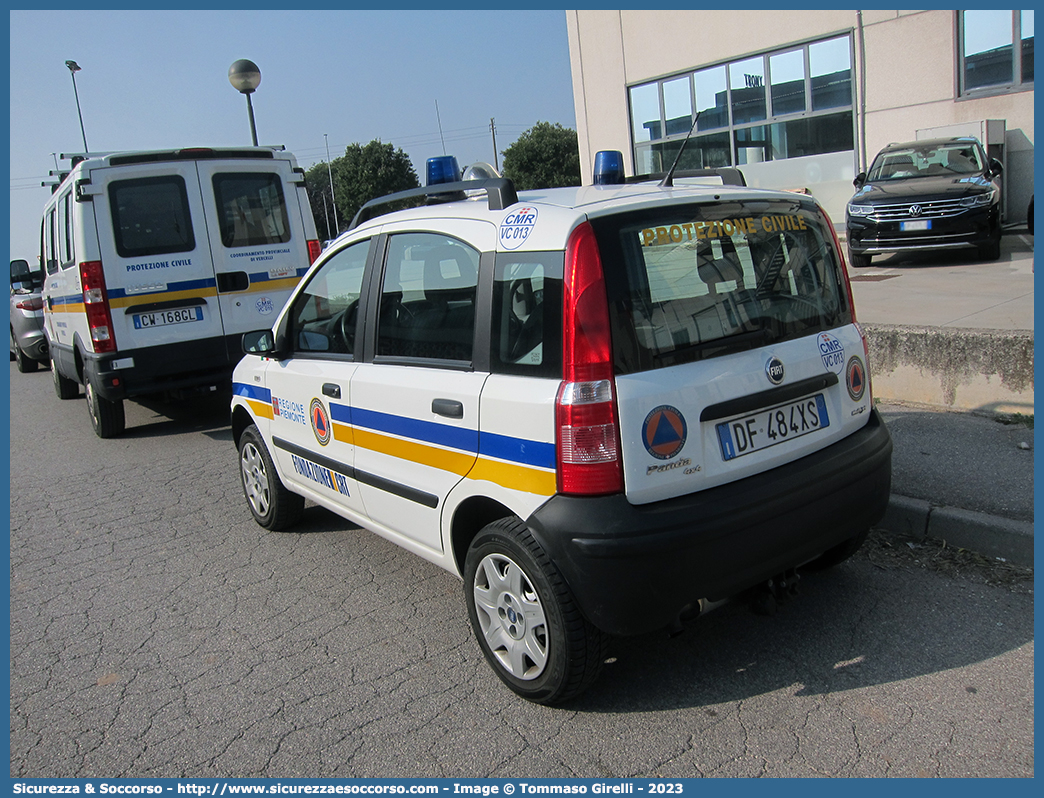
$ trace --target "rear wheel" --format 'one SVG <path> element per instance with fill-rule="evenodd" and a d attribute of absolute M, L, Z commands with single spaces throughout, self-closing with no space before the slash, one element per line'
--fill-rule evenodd
<path fill-rule="evenodd" d="M 85 385 L 85 391 L 88 409 L 94 431 L 101 438 L 109 438 L 118 436 L 125 431 L 125 414 L 122 400 L 109 400 L 99 394 L 88 379 Z"/>
<path fill-rule="evenodd" d="M 79 394 L 79 382 L 66 378 L 60 372 L 57 365 L 52 356 L 51 363 L 51 370 L 55 391 L 59 399 L 65 400 L 77 398 Z"/>
<path fill-rule="evenodd" d="M 304 507 L 304 497 L 288 491 L 279 478 L 268 450 L 256 425 L 250 425 L 242 434 L 239 445 L 241 484 L 250 509 L 257 523 L 268 530 L 279 531 L 291 526 L 299 519 Z"/>
<path fill-rule="evenodd" d="M 472 542 L 465 563 L 465 591 L 470 621 L 484 655 L 500 679 L 517 694 L 535 703 L 548 704 L 563 702 L 580 694 L 594 681 L 603 665 L 609 637 L 585 620 L 558 570 L 521 520 L 507 517 L 483 528 Z"/>
<path fill-rule="evenodd" d="M 16 346 L 15 351 L 16 366 L 19 372 L 24 373 L 29 373 L 37 371 L 39 365 L 36 360 L 29 358 L 22 352 L 20 348 Z"/>

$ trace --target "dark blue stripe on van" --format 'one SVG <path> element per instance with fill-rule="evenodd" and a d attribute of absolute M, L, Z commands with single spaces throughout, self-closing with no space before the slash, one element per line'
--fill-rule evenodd
<path fill-rule="evenodd" d="M 480 436 L 480 455 L 542 468 L 556 468 L 555 444 L 540 442 L 483 432 Z"/>
<path fill-rule="evenodd" d="M 244 383 L 235 382 L 233 385 L 233 391 L 234 395 L 249 399 L 271 404 L 271 392 L 269 389 Z"/>
<path fill-rule="evenodd" d="M 206 279 L 202 279 L 171 282 L 166 284 L 166 288 L 162 291 L 133 292 L 128 296 L 137 296 L 204 289 L 209 288 L 216 288 L 216 281 L 213 277 Z M 108 295 L 110 299 L 121 298 L 126 298 L 128 294 L 125 289 L 115 288 L 108 291 Z"/>
<path fill-rule="evenodd" d="M 452 448 L 471 453 L 478 453 L 478 434 L 476 430 L 456 428 L 441 424 L 413 419 L 352 407 L 351 422 L 354 426 L 395 435 L 423 442 Z"/>

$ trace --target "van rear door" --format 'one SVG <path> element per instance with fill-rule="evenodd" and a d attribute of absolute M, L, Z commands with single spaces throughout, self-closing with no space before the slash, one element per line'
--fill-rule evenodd
<path fill-rule="evenodd" d="M 224 331 L 216 294 L 213 260 L 207 238 L 204 204 L 194 161 L 124 164 L 91 169 L 89 191 L 93 196 L 101 260 L 103 264 L 117 350 L 137 349 L 183 341 L 223 336 Z"/>
<path fill-rule="evenodd" d="M 277 158 L 273 160 L 202 160 L 198 162 L 199 180 L 208 215 L 211 250 L 215 270 L 217 298 L 227 334 L 231 335 L 269 326 L 309 266 L 309 239 L 315 239 L 310 207 L 303 207 L 296 181 L 304 178 L 294 173 L 291 160 Z"/>

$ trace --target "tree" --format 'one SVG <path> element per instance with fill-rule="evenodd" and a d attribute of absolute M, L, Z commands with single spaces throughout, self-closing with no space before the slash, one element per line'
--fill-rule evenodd
<path fill-rule="evenodd" d="M 540 121 L 520 135 L 517 140 L 503 152 L 503 174 L 515 183 L 517 189 L 526 190 L 580 185 L 581 179 L 578 139 L 575 131 L 559 124 Z"/>
<path fill-rule="evenodd" d="M 329 172 L 333 165 L 323 162 L 315 164 L 305 172 L 306 189 L 313 215 L 319 235 L 322 240 L 327 240 L 335 237 L 337 228 L 333 220 L 334 211 L 332 199 L 329 188 Z M 341 221 L 339 214 L 337 221 Z"/>
<path fill-rule="evenodd" d="M 333 174 L 333 192 L 336 197 L 338 227 L 326 238 L 331 238 L 345 229 L 362 205 L 369 200 L 395 192 L 418 187 L 418 179 L 409 156 L 402 150 L 376 139 L 365 146 L 355 143 L 348 146 L 344 155 L 331 161 L 329 169 L 325 163 L 317 164 L 306 172 L 306 183 L 314 217 L 320 230 L 327 229 L 323 198 L 330 199 L 329 172 Z M 333 217 L 333 208 L 328 211 Z"/>

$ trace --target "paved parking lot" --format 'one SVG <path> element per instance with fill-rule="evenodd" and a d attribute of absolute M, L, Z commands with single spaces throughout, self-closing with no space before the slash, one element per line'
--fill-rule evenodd
<path fill-rule="evenodd" d="M 83 399 L 61 402 L 54 396 L 48 371 L 22 376 L 11 366 L 11 776 L 287 777 L 936 776 L 1029 776 L 1033 774 L 1033 596 L 1025 574 L 875 539 L 869 548 L 839 570 L 803 579 L 803 593 L 770 619 L 735 603 L 716 610 L 677 639 L 654 635 L 615 642 L 603 677 L 588 694 L 566 708 L 550 709 L 525 703 L 504 689 L 484 661 L 469 629 L 459 580 L 316 507 L 294 533 L 267 533 L 253 522 L 242 501 L 223 401 L 180 409 L 128 403 L 128 435 L 101 441 L 91 431 Z"/>

